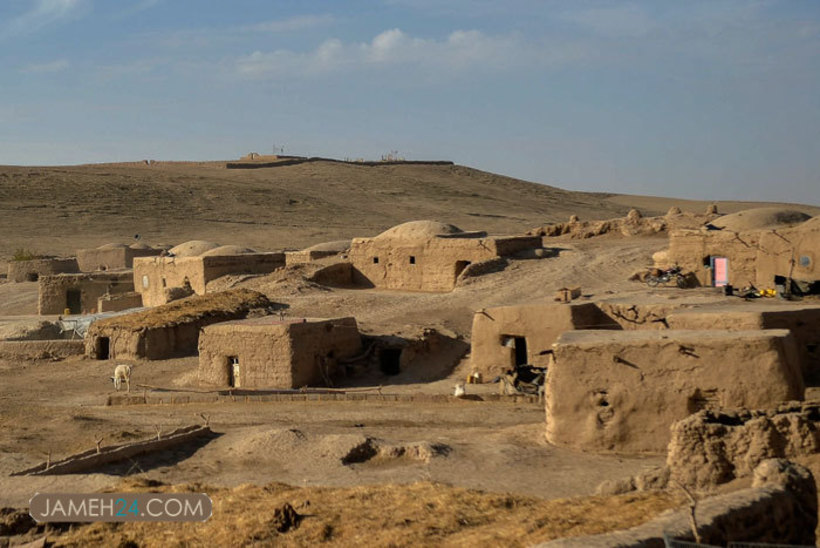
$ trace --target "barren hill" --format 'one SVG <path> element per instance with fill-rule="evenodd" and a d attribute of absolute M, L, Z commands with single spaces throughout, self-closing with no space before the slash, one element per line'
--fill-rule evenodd
<path fill-rule="evenodd" d="M 464 229 L 480 229 L 495 233 L 519 233 L 548 222 L 566 220 L 572 213 L 587 219 L 621 216 L 634 204 L 648 214 L 664 213 L 671 204 L 699 211 L 706 207 L 704 202 L 569 191 L 455 165 L 361 165 L 332 162 L 315 162 L 273 168 L 228 170 L 224 162 L 157 162 L 86 165 L 66 167 L 0 167 L 0 263 L 19 247 L 42 253 L 71 254 L 78 248 L 98 245 L 111 241 L 129 241 L 138 233 L 146 243 L 177 243 L 191 239 L 205 239 L 265 249 L 301 247 L 323 241 L 374 234 L 390 226 L 412 219 L 435 219 L 453 223 Z M 748 207 L 735 203 L 722 203 L 721 209 L 728 212 Z M 804 208 L 811 214 L 820 212 L 820 208 Z"/>

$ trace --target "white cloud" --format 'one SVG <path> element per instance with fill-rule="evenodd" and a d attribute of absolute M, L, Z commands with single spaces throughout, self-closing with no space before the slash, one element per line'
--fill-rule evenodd
<path fill-rule="evenodd" d="M 50 62 L 30 64 L 25 66 L 21 69 L 21 72 L 26 73 L 50 73 L 59 72 L 67 69 L 70 67 L 70 63 L 66 59 L 61 59 Z"/>
<path fill-rule="evenodd" d="M 49 25 L 76 17 L 90 0 L 35 0 L 32 9 L 8 21 L 2 28 L 2 34 L 11 35 L 19 35 L 37 31 Z"/>
<path fill-rule="evenodd" d="M 550 52 L 540 52 L 536 46 L 525 42 L 517 35 L 490 35 L 474 30 L 458 30 L 439 40 L 411 36 L 399 29 L 395 28 L 380 33 L 369 42 L 361 43 L 344 43 L 337 39 L 326 40 L 313 51 L 303 52 L 280 50 L 269 52 L 256 51 L 237 60 L 236 67 L 240 74 L 250 77 L 297 73 L 308 74 L 320 74 L 355 69 L 398 67 L 440 72 L 469 70 L 480 67 L 494 69 L 516 67 L 526 63 L 538 63 L 561 62 L 568 55 L 575 55 L 570 49 Z"/>
<path fill-rule="evenodd" d="M 329 25 L 333 23 L 335 19 L 331 14 L 323 14 L 321 15 L 305 15 L 297 16 L 285 19 L 266 21 L 243 27 L 240 30 L 247 31 L 273 33 L 281 33 L 301 31 Z"/>

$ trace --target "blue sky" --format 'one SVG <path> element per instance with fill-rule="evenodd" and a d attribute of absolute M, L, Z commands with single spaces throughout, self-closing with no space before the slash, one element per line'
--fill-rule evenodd
<path fill-rule="evenodd" d="M 262 1 L 258 0 L 4 0 L 0 8 L 0 164 L 45 165 L 128 160 L 223 160 L 284 145 L 285 153 L 375 159 L 394 149 L 407 159 L 449 159 L 465 165 L 570 189 L 698 198 L 793 201 L 820 205 L 820 3 L 816 0 L 595 1 L 505 0 Z"/>

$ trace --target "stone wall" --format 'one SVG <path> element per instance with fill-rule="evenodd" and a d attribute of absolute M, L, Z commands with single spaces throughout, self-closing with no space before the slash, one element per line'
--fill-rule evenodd
<path fill-rule="evenodd" d="M 75 273 L 79 272 L 78 264 L 76 258 L 44 258 L 21 261 L 10 261 L 8 267 L 8 280 L 11 282 L 35 282 L 42 276 L 64 273 Z"/>
<path fill-rule="evenodd" d="M 583 450 L 605 452 L 665 452 L 670 439 L 669 427 L 672 423 L 704 408 L 723 407 L 770 407 L 784 401 L 803 399 L 803 385 L 798 355 L 793 336 L 787 330 L 743 331 L 666 331 L 568 331 L 561 335 L 554 347 L 554 361 L 546 378 L 547 440 L 551 443 Z"/>

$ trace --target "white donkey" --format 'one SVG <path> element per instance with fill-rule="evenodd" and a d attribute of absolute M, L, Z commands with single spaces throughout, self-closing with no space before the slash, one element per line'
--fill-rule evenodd
<path fill-rule="evenodd" d="M 130 365 L 120 364 L 115 367 L 114 374 L 111 378 L 114 384 L 116 390 L 119 391 L 124 381 L 128 392 L 130 392 L 130 380 L 132 369 Z"/>

